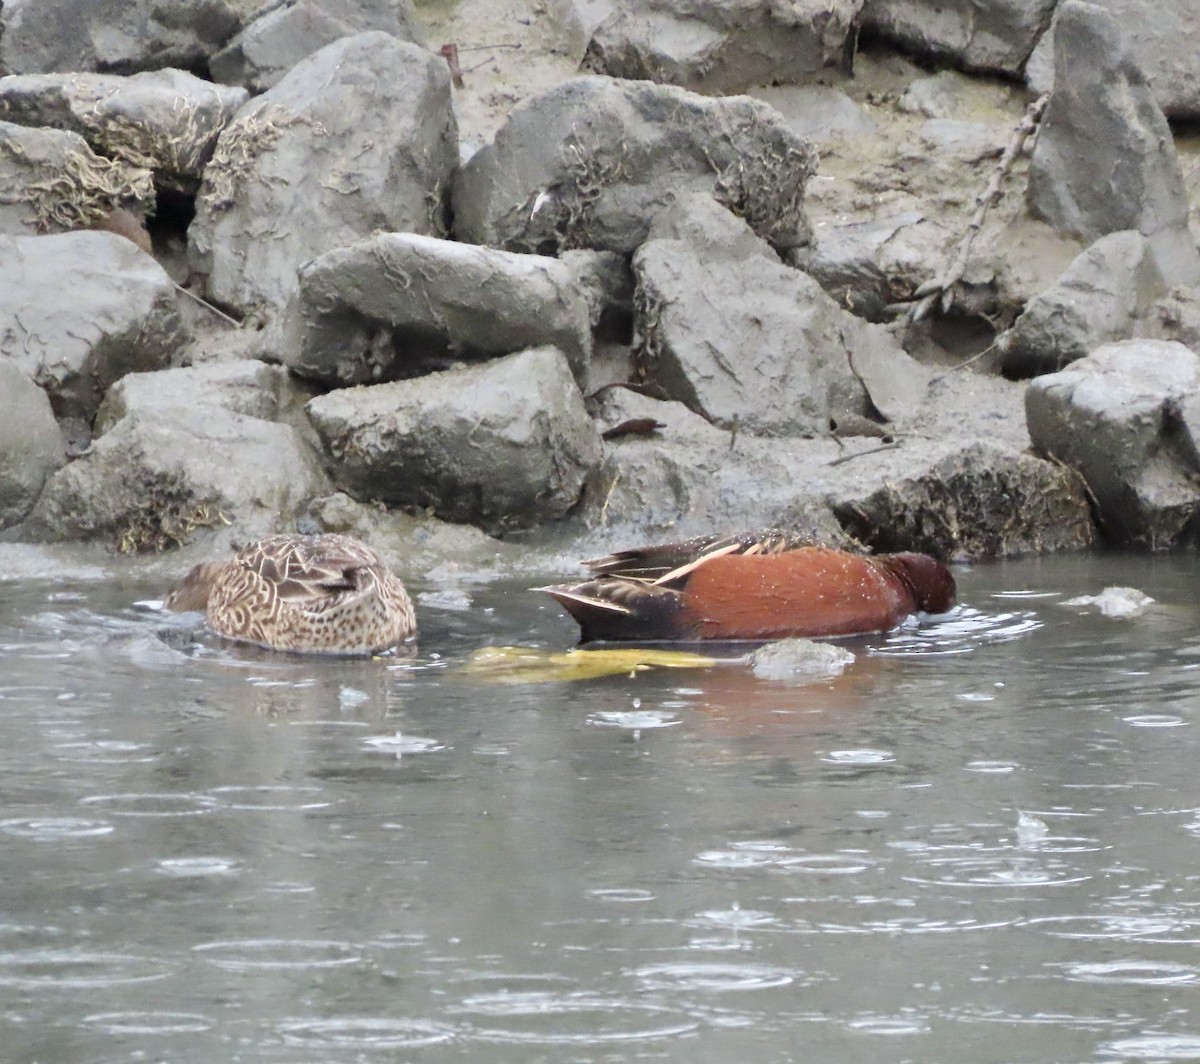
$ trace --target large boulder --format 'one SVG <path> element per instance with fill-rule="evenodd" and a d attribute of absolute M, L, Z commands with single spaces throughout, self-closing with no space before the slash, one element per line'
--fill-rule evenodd
<path fill-rule="evenodd" d="M 169 69 L 128 76 L 79 73 L 11 76 L 0 78 L 0 118 L 30 126 L 50 126 L 79 133 L 98 154 L 153 171 L 161 186 L 194 193 L 220 132 L 247 98 L 246 90 L 214 85 L 182 70 Z"/>
<path fill-rule="evenodd" d="M 0 358 L 15 365 L 47 391 L 57 415 L 91 421 L 109 386 L 127 373 L 164 368 L 185 337 L 177 308 L 174 284 L 160 265 L 131 242 L 114 234 L 101 232 L 74 232 L 43 236 L 0 238 L 0 323 Z"/>
<path fill-rule="evenodd" d="M 306 409 L 325 447 L 333 480 L 356 497 L 397 505 L 429 508 L 442 519 L 472 523 L 493 531 L 527 527 L 564 517 L 578 502 L 585 478 L 600 457 L 600 443 L 564 354 L 545 346 L 476 365 L 454 369 L 411 380 L 334 391 L 311 400 Z"/>
<path fill-rule="evenodd" d="M 280 413 L 276 399 L 286 387 L 284 370 L 248 362 L 170 370 L 126 378 L 108 399 L 98 424 L 104 429 L 87 452 L 52 476 L 22 530 L 25 537 L 36 541 L 99 540 L 127 553 L 177 547 L 195 537 L 249 539 L 295 527 L 295 514 L 312 499 L 328 493 L 330 487 L 311 448 L 304 443 L 296 429 L 257 415 Z"/>
<path fill-rule="evenodd" d="M 296 285 L 297 268 L 314 255 L 381 230 L 435 234 L 445 230 L 444 204 L 458 156 L 456 124 L 451 107 L 450 77 L 444 60 L 423 49 L 378 31 L 341 39 L 301 61 L 275 87 L 244 106 L 221 135 L 198 196 L 196 217 L 189 231 L 193 266 L 207 277 L 207 296 L 220 303 L 242 309 L 260 307 L 269 312 L 280 308 Z"/>
<path fill-rule="evenodd" d="M 1200 53 L 1194 45 L 1200 30 L 1200 9 L 1193 0 L 1157 0 L 1150 6 L 1143 0 L 1090 0 L 1097 6 L 1105 9 L 1120 23 L 1134 55 L 1158 104 L 1169 118 L 1185 121 L 1200 119 Z M 1026 83 L 1038 94 L 1051 90 L 1054 81 L 1053 22 L 1050 30 L 1044 34 L 1025 65 Z"/>
<path fill-rule="evenodd" d="M 708 191 L 778 249 L 805 243 L 810 232 L 803 208 L 804 189 L 815 163 L 809 147 L 770 106 L 746 97 L 711 99 L 668 86 L 591 76 L 570 80 L 517 106 L 491 144 L 477 152 L 460 170 L 454 182 L 454 232 L 461 240 L 518 250 L 553 254 L 567 248 L 588 247 L 630 253 L 644 241 L 653 217 L 676 193 Z"/>
<path fill-rule="evenodd" d="M 637 324 L 644 378 L 717 425 L 757 434 L 794 436 L 829 432 L 831 419 L 864 418 L 886 405 L 895 414 L 919 406 L 925 374 L 881 326 L 869 325 L 840 308 L 811 277 L 779 262 L 760 241 L 764 253 L 732 253 L 737 244 L 728 239 L 717 248 L 694 239 L 650 239 L 635 253 Z M 900 380 L 904 393 L 901 401 L 872 403 L 858 358 L 882 379 Z M 896 372 L 889 374 L 885 364 L 890 361 Z"/>
<path fill-rule="evenodd" d="M 155 196 L 151 171 L 97 155 L 80 135 L 63 130 L 31 128 L 0 120 L 0 234 L 16 236 L 35 232 L 54 233 L 97 225 L 119 208 L 132 207 L 142 211 L 153 207 Z"/>
<path fill-rule="evenodd" d="M 372 30 L 387 32 L 400 39 L 417 43 L 417 31 L 411 0 L 341 0 L 336 5 L 315 0 L 280 0 L 262 6 L 241 31 L 209 63 L 210 74 L 219 83 L 243 86 L 256 94 L 271 88 L 300 60 L 343 37 Z"/>
<path fill-rule="evenodd" d="M 11 0 L 0 7 L 0 74 L 49 73 L 59 71 L 104 71 L 121 74 L 170 67 L 202 71 L 210 57 L 235 34 L 241 23 L 239 9 L 245 6 L 233 0 L 87 0 Z"/>
<path fill-rule="evenodd" d="M 743 0 L 735 5 L 719 0 L 634 0 L 622 4 L 595 28 L 584 58 L 583 67 L 602 74 L 673 84 L 696 91 L 724 94 L 738 93 L 753 85 L 805 81 L 829 67 L 845 64 L 865 0 L 793 0 L 785 5 L 772 0 Z"/>
<path fill-rule="evenodd" d="M 657 426 L 652 432 L 625 432 L 606 443 L 604 460 L 589 484 L 580 516 L 585 527 L 594 530 L 597 550 L 617 539 L 648 541 L 710 533 L 714 527 L 740 528 L 776 525 L 804 529 L 826 542 L 854 539 L 883 551 L 914 549 L 963 560 L 1085 548 L 1095 539 L 1083 482 L 1071 469 L 1030 455 L 1002 429 L 993 430 L 983 410 L 973 422 L 957 416 L 958 436 L 943 431 L 936 439 L 916 433 L 881 442 L 759 437 L 719 430 L 677 403 L 659 401 L 618 388 L 605 393 L 598 413 L 606 423 Z"/>
<path fill-rule="evenodd" d="M 1145 235 L 1161 273 L 1176 283 L 1200 283 L 1200 256 L 1188 228 L 1189 203 L 1171 132 L 1120 23 L 1102 7 L 1079 0 L 1065 0 L 1058 9 L 1054 35 L 1055 83 L 1031 157 L 1027 198 L 1032 212 L 1061 230 L 1091 242 L 1106 234 L 1132 229 Z"/>
<path fill-rule="evenodd" d="M 863 28 L 920 56 L 951 61 L 967 69 L 1014 75 L 1019 74 L 1054 12 L 1056 0 L 990 0 L 986 3 L 946 3 L 942 0 L 871 0 L 864 11 Z"/>
<path fill-rule="evenodd" d="M 0 528 L 5 528 L 21 520 L 34 504 L 47 478 L 66 462 L 63 440 L 47 397 L 14 363 L 0 359 Z"/>
<path fill-rule="evenodd" d="M 576 272 L 564 263 L 548 257 L 507 252 L 408 233 L 384 233 L 319 256 L 301 269 L 298 287 L 279 323 L 278 354 L 295 372 L 331 385 L 364 384 L 414 376 L 459 360 L 478 360 L 550 344 L 563 351 L 576 374 L 581 374 L 591 347 L 588 304 L 579 290 Z"/>
<path fill-rule="evenodd" d="M 1110 540 L 1123 546 L 1154 550 L 1195 543 L 1200 539 L 1200 356 L 1173 341 L 1133 340 L 1105 345 L 1061 371 L 1032 380 L 1025 398 L 1030 436 L 1038 452 L 1078 469 L 1089 488 L 1102 530 Z"/>
<path fill-rule="evenodd" d="M 1166 294 L 1167 285 L 1156 265 L 1147 241 L 1138 232 L 1128 231 L 1102 237 L 1076 258 L 1053 287 L 1032 299 L 1010 329 L 997 338 L 1003 371 L 1010 377 L 1029 377 L 1058 370 L 1103 344 L 1132 337 L 1137 320 L 1148 312 L 1154 301 Z"/>

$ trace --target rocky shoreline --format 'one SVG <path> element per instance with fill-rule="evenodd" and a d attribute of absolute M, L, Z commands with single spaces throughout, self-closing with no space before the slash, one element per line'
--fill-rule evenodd
<path fill-rule="evenodd" d="M 1187 0 L 991 0 L 977 23 L 924 0 L 798 0 L 794 4 L 661 0 L 471 3 L 427 12 L 405 0 L 272 0 L 268 3 L 100 0 L 78 18 L 71 0 L 0 7 L 0 523 L 0 543 L 89 543 L 132 555 L 167 551 L 181 565 L 275 531 L 344 531 L 365 537 L 409 577 L 552 550 L 566 554 L 772 524 L 882 551 L 919 550 L 957 561 L 1113 545 L 1147 551 L 1195 545 L 1200 524 L 1200 262 L 1194 225 L 1200 146 L 1173 132 L 1200 117 L 1200 58 L 1185 44 L 1200 22 Z M 509 40 L 475 41 L 501 27 Z"/>

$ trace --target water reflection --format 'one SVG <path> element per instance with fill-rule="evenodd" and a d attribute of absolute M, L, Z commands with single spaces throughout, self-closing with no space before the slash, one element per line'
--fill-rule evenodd
<path fill-rule="evenodd" d="M 567 649 L 573 629 L 522 587 L 416 588 L 426 624 L 413 657 L 316 661 L 228 645 L 185 623 L 130 605 L 157 590 L 148 582 L 4 585 L 0 611 L 0 770 L 6 787 L 0 837 L 9 865 L 0 892 L 0 981 L 8 1057 L 69 1062 L 128 1059 L 395 1060 L 397 1053 L 434 1061 L 632 1060 L 939 1059 L 1186 1059 L 1198 1055 L 1200 882 L 1192 871 L 1200 830 L 1200 791 L 1189 736 L 1200 702 L 1193 560 L 1088 557 L 973 568 L 960 576 L 964 606 L 944 621 L 845 643 L 856 659 L 839 677 L 766 679 L 739 665 L 495 685 L 463 672 L 471 653 L 487 643 Z M 1157 601 L 1143 615 L 1119 620 L 1061 605 L 1110 585 L 1138 586 Z"/>

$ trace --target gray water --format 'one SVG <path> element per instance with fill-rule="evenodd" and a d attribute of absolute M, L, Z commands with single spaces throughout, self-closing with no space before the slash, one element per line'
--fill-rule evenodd
<path fill-rule="evenodd" d="M 294 658 L 230 646 L 132 603 L 162 589 L 141 578 L 0 583 L 0 1058 L 6 1061 L 316 1061 L 1043 1062 L 1200 1059 L 1200 622 L 1194 558 L 1073 557 L 960 569 L 961 611 L 944 624 L 845 643 L 858 658 L 843 676 L 814 683 L 757 680 L 744 666 L 513 685 L 470 676 L 462 664 L 482 644 L 569 647 L 574 631 L 557 609 L 515 585 L 466 586 L 470 612 L 452 595 L 426 602 L 418 656 L 350 662 Z M 1142 617 L 1118 622 L 1062 603 L 1110 584 L 1135 585 L 1158 600 Z"/>

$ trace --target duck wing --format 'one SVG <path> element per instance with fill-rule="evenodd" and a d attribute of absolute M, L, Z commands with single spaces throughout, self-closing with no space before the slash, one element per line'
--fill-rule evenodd
<path fill-rule="evenodd" d="M 236 562 L 241 568 L 255 575 L 272 588 L 279 599 L 295 603 L 312 605 L 324 600 L 336 599 L 343 593 L 361 588 L 361 570 L 382 567 L 382 560 L 371 548 L 355 540 L 334 533 L 311 536 L 272 536 L 250 545 L 237 555 Z"/>
<path fill-rule="evenodd" d="M 662 586 L 678 586 L 689 573 L 712 559 L 732 554 L 776 554 L 811 545 L 818 541 L 809 534 L 778 529 L 766 529 L 726 535 L 713 535 L 672 543 L 647 546 L 619 551 L 604 557 L 582 562 L 594 578 L 610 576 L 643 581 Z"/>

